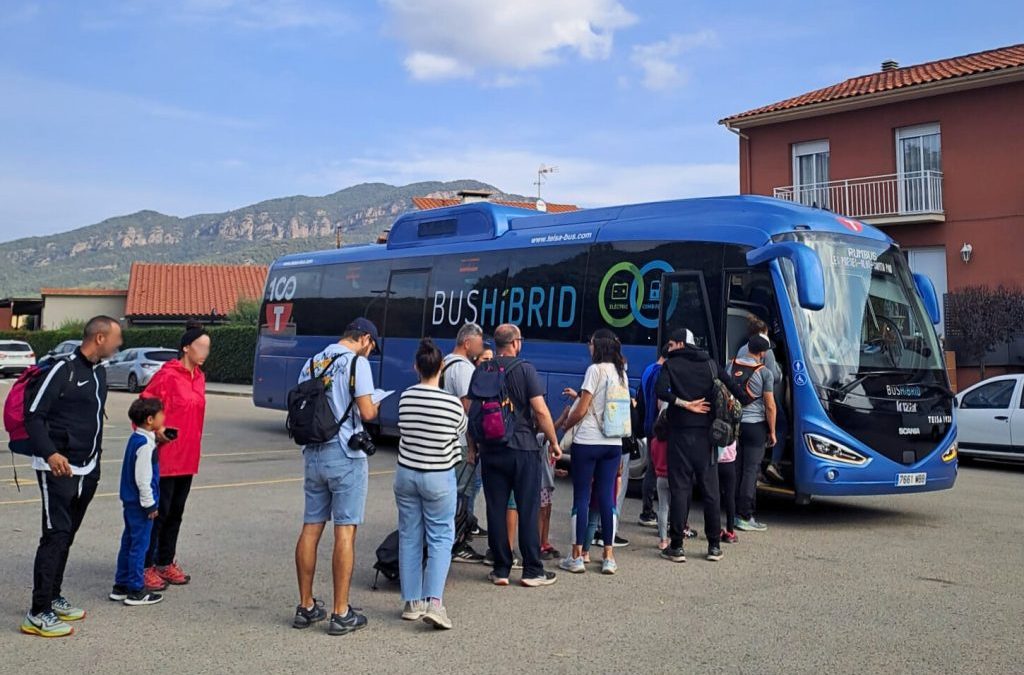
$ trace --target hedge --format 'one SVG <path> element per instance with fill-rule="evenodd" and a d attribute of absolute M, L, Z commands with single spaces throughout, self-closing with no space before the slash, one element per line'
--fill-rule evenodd
<path fill-rule="evenodd" d="M 211 337 L 211 354 L 204 366 L 207 379 L 212 382 L 237 383 L 251 383 L 257 332 L 256 326 L 232 325 L 207 327 Z M 155 327 L 151 328 L 128 328 L 124 330 L 124 349 L 138 347 L 159 347 L 178 348 L 183 330 L 181 327 Z M 13 339 L 28 342 L 38 356 L 44 355 L 64 340 L 82 338 L 79 330 L 50 330 L 25 332 L 0 332 L 0 339 Z"/>

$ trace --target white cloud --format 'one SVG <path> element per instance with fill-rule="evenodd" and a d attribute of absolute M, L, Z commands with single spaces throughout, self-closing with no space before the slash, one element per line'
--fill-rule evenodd
<path fill-rule="evenodd" d="M 408 45 L 410 52 L 404 64 L 414 79 L 435 80 L 470 77 L 483 71 L 513 72 L 547 66 L 557 62 L 562 55 L 574 53 L 587 60 L 606 59 L 611 54 L 614 30 L 633 24 L 636 19 L 616 0 L 519 0 L 499 5 L 478 0 L 380 0 L 391 13 L 393 32 Z"/>
<path fill-rule="evenodd" d="M 644 45 L 637 45 L 633 47 L 631 59 L 643 72 L 642 83 L 646 88 L 657 91 L 666 91 L 686 84 L 690 73 L 677 62 L 678 57 L 684 53 L 700 47 L 711 46 L 717 44 L 717 37 L 714 31 L 706 29 L 690 34 L 676 34 L 666 40 Z"/>
<path fill-rule="evenodd" d="M 308 185 L 316 191 L 328 192 L 359 182 L 377 181 L 399 184 L 428 180 L 450 180 L 473 178 L 492 184 L 507 192 L 531 195 L 536 194 L 536 170 L 541 163 L 559 166 L 559 172 L 548 177 L 542 191 L 544 199 L 557 203 L 573 203 L 589 207 L 737 193 L 738 169 L 734 163 L 611 163 L 584 157 L 551 155 L 516 149 L 468 148 L 460 152 L 444 153 L 436 148 L 431 151 L 400 158 L 384 157 L 364 157 L 337 163 L 318 172 L 300 178 L 299 182 Z"/>

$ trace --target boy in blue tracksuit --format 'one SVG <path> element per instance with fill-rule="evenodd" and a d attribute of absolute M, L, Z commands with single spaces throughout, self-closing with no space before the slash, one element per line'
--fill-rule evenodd
<path fill-rule="evenodd" d="M 157 516 L 159 497 L 159 475 L 155 434 L 164 428 L 164 415 L 162 402 L 156 398 L 140 399 L 133 402 L 128 411 L 129 418 L 136 428 L 128 441 L 123 460 L 120 488 L 125 526 L 118 555 L 115 582 L 109 598 L 131 606 L 151 605 L 161 601 L 162 595 L 145 590 L 144 582 L 145 557 L 149 547 L 153 521 Z"/>

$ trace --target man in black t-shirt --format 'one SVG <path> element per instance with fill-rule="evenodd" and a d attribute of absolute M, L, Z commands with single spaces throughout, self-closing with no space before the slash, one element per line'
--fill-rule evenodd
<path fill-rule="evenodd" d="M 487 505 L 488 535 L 489 544 L 494 556 L 494 567 L 488 578 L 496 585 L 508 585 L 513 560 L 504 513 L 510 497 L 514 493 L 519 514 L 519 541 L 523 558 L 522 585 L 528 587 L 545 586 L 555 583 L 556 575 L 544 569 L 540 556 L 539 509 L 542 463 L 542 450 L 536 436 L 537 432 L 543 433 L 549 444 L 551 455 L 556 459 L 562 456 L 551 416 L 544 399 L 545 386 L 533 365 L 523 360 L 515 368 L 507 369 L 518 357 L 522 349 L 523 339 L 518 327 L 505 323 L 495 330 L 496 362 L 506 368 L 506 386 L 516 414 L 511 442 L 505 447 L 489 447 L 481 452 L 479 460 L 482 464 L 483 486 Z"/>

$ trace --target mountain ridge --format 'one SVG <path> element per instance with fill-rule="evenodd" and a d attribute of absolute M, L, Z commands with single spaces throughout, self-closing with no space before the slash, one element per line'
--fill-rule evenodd
<path fill-rule="evenodd" d="M 386 183 L 361 183 L 321 196 L 296 195 L 272 198 L 223 212 L 175 216 L 148 209 L 112 217 L 58 234 L 25 237 L 0 243 L 0 297 L 37 295 L 41 287 L 126 287 L 131 262 L 205 262 L 266 264 L 283 254 L 334 246 L 337 227 L 345 244 L 370 242 L 399 215 L 414 209 L 411 199 L 415 196 L 451 197 L 459 190 L 473 189 L 490 190 L 501 198 L 526 199 L 517 195 L 506 195 L 494 186 L 472 179 L 452 181 L 424 181 L 397 187 Z"/>

